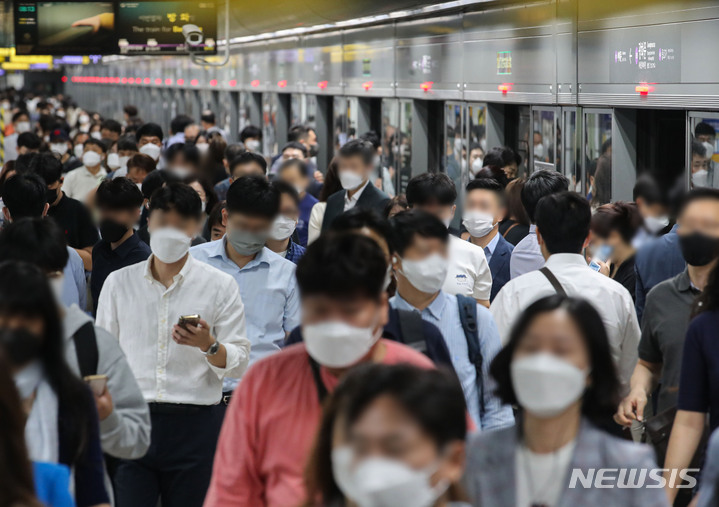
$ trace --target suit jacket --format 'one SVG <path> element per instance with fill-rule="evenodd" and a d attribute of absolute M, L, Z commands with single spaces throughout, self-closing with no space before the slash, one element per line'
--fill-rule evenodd
<path fill-rule="evenodd" d="M 669 507 L 663 488 L 584 488 L 581 481 L 576 481 L 575 488 L 569 488 L 572 469 L 581 469 L 581 478 L 587 477 L 590 469 L 612 468 L 617 469 L 613 473 L 605 472 L 604 485 L 611 482 L 608 477 L 617 477 L 620 469 L 637 469 L 635 475 L 639 476 L 641 469 L 647 469 L 647 477 L 651 469 L 657 468 L 651 447 L 615 438 L 583 419 L 568 470 L 557 471 L 557 479 L 568 486 L 560 495 L 557 507 L 615 507 Z M 518 433 L 520 426 L 478 433 L 471 437 L 467 449 L 468 459 L 464 481 L 472 505 L 486 507 L 515 507 L 515 484 L 516 466 L 515 453 L 519 442 Z M 647 478 L 645 484 L 656 485 L 656 481 Z"/>
<path fill-rule="evenodd" d="M 385 193 L 378 189 L 370 181 L 361 194 L 355 206 L 362 209 L 374 209 L 381 215 L 389 199 Z M 321 232 L 323 232 L 327 230 L 335 219 L 344 212 L 346 190 L 343 189 L 330 196 L 327 200 L 327 204 L 323 219 Z"/>
<path fill-rule="evenodd" d="M 492 277 L 492 285 L 490 297 L 490 302 L 494 299 L 497 294 L 506 283 L 511 279 L 510 274 L 510 259 L 514 246 L 499 234 L 499 239 L 490 260 L 489 265 Z"/>

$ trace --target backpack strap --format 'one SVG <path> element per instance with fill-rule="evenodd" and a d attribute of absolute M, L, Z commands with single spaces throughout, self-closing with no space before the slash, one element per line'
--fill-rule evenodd
<path fill-rule="evenodd" d="M 548 280 L 558 294 L 564 296 L 568 296 L 565 290 L 559 281 L 553 273 L 545 266 L 539 270 Z"/>
<path fill-rule="evenodd" d="M 397 310 L 399 319 L 400 331 L 401 331 L 404 344 L 426 355 L 428 350 L 423 329 L 423 321 L 420 313 L 415 311 L 405 310 Z"/>
<path fill-rule="evenodd" d="M 320 364 L 316 361 L 308 354 L 308 358 L 310 366 L 312 371 L 313 377 L 316 387 L 320 404 L 321 406 L 328 395 L 328 391 L 322 380 L 320 372 Z"/>
<path fill-rule="evenodd" d="M 88 321 L 77 330 L 72 337 L 75 345 L 76 352 L 81 378 L 88 376 L 97 374 L 99 355 L 94 325 L 92 321 Z"/>
<path fill-rule="evenodd" d="M 484 414 L 483 379 L 483 374 L 482 370 L 483 364 L 483 359 L 479 342 L 477 319 L 477 304 L 476 300 L 470 297 L 462 295 L 457 295 L 460 319 L 467 343 L 469 360 L 475 367 L 476 376 L 480 405 L 480 414 Z"/>

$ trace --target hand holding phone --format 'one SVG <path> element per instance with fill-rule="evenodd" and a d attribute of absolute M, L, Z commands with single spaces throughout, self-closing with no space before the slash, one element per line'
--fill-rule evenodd
<path fill-rule="evenodd" d="M 190 326 L 194 327 L 198 327 L 200 320 L 200 314 L 194 314 L 188 315 L 180 316 L 178 322 L 178 326 L 186 330 Z"/>
<path fill-rule="evenodd" d="M 92 391 L 97 397 L 101 396 L 106 391 L 107 387 L 107 375 L 101 375 L 92 375 L 84 377 L 85 382 L 87 383 Z"/>

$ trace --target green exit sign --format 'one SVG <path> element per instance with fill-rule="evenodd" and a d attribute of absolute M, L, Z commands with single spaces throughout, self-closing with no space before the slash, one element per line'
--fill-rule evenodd
<path fill-rule="evenodd" d="M 19 6 L 19 12 L 35 12 L 35 6 Z"/>

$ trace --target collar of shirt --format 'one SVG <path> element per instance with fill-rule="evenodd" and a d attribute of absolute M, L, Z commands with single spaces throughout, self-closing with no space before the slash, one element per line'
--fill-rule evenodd
<path fill-rule="evenodd" d="M 262 248 L 251 261 L 241 268 L 232 261 L 227 254 L 227 239 L 225 235 L 222 239 L 212 242 L 213 246 L 212 252 L 208 257 L 220 258 L 224 261 L 232 264 L 238 267 L 239 270 L 245 270 L 264 264 L 269 266 L 270 262 L 270 255 L 266 252 L 270 251 L 265 247 Z"/>
<path fill-rule="evenodd" d="M 536 234 L 536 225 L 534 224 L 530 224 L 529 229 L 529 234 Z"/>
<path fill-rule="evenodd" d="M 87 167 L 83 165 L 83 167 L 85 170 L 83 174 L 84 174 L 93 178 L 103 178 L 108 175 L 107 174 L 106 170 L 101 166 L 97 174 L 93 174 Z"/>
<path fill-rule="evenodd" d="M 484 248 L 485 255 L 491 256 L 494 252 L 499 241 L 499 239 L 500 235 L 498 231 L 495 236 Z"/>
<path fill-rule="evenodd" d="M 346 204 L 355 203 L 358 201 L 361 195 L 369 183 L 370 183 L 369 178 L 354 194 L 352 197 L 349 197 L 349 192 L 345 192 L 345 202 Z"/>
<path fill-rule="evenodd" d="M 121 258 L 124 258 L 131 252 L 136 248 L 140 241 L 139 236 L 134 232 L 129 238 L 115 249 L 113 250 L 109 242 L 105 242 L 107 245 L 108 249 L 114 253 Z"/>
<path fill-rule="evenodd" d="M 188 254 L 186 261 L 179 273 L 173 277 L 173 284 L 169 287 L 165 289 L 168 291 L 174 287 L 183 279 L 187 277 L 195 261 L 192 256 Z M 146 264 L 144 277 L 152 283 L 156 283 L 161 285 L 163 284 L 152 275 L 151 264 L 155 254 L 151 254 L 149 258 L 147 259 Z"/>
<path fill-rule="evenodd" d="M 424 313 L 425 311 L 436 320 L 440 320 L 447 303 L 446 293 L 440 290 L 436 298 L 420 313 Z M 392 298 L 396 308 L 404 310 L 416 311 L 420 311 L 408 302 L 398 293 Z"/>
<path fill-rule="evenodd" d="M 584 258 L 581 254 L 561 253 L 559 254 L 552 254 L 546 261 L 545 266 L 551 270 L 554 269 L 559 269 L 570 266 L 581 266 L 588 267 L 588 265 Z"/>
<path fill-rule="evenodd" d="M 696 294 L 698 294 L 701 292 L 692 282 L 688 273 L 688 268 L 681 272 L 675 279 L 675 286 L 679 292 L 684 292 L 691 291 Z"/>

